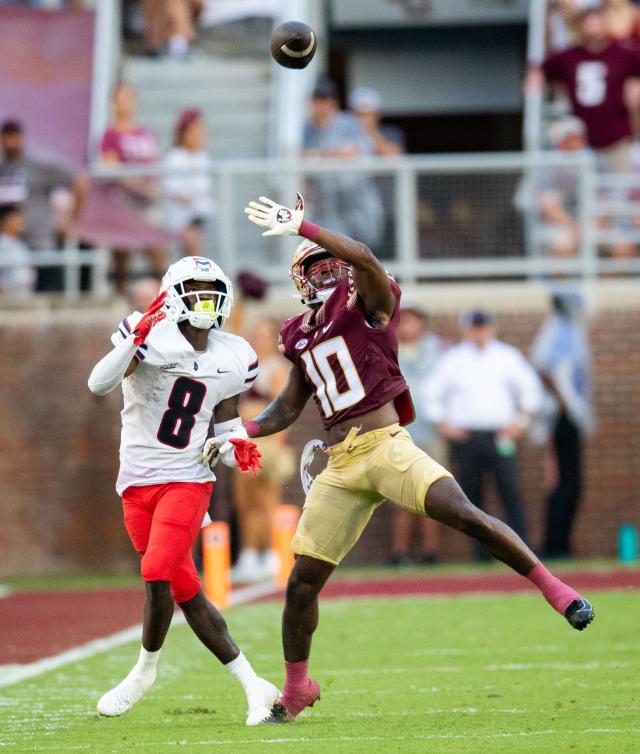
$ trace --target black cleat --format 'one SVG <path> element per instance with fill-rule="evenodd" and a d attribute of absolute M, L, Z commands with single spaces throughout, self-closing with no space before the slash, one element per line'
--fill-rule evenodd
<path fill-rule="evenodd" d="M 291 722 L 293 718 L 281 702 L 277 701 L 272 705 L 270 716 L 263 721 L 266 723 L 272 723 L 279 724 Z"/>
<path fill-rule="evenodd" d="M 595 615 L 592 605 L 588 600 L 581 598 L 572 602 L 565 611 L 564 616 L 572 627 L 580 631 L 587 627 L 594 619 Z"/>

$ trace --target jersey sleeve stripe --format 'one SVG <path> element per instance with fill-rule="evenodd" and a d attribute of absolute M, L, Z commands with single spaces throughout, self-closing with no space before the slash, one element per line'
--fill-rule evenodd
<path fill-rule="evenodd" d="M 121 324 L 125 329 L 128 333 L 131 333 L 131 328 L 129 324 L 127 319 L 126 318 L 122 320 Z"/>
<path fill-rule="evenodd" d="M 258 359 L 256 359 L 253 363 L 248 366 L 248 372 L 250 372 L 253 370 L 258 368 Z"/>
<path fill-rule="evenodd" d="M 257 373 L 256 375 L 249 377 L 245 380 L 245 385 L 253 383 L 257 377 Z"/>
<path fill-rule="evenodd" d="M 122 325 L 121 323 L 118 328 L 118 331 L 124 340 L 129 334 Z"/>
<path fill-rule="evenodd" d="M 135 357 L 140 361 L 144 361 L 146 357 L 146 349 L 144 350 L 140 347 L 136 350 Z"/>

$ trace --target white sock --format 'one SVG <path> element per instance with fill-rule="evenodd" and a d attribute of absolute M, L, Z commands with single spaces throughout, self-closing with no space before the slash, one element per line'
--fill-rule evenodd
<path fill-rule="evenodd" d="M 133 669 L 143 675 L 145 675 L 155 670 L 160 655 L 161 649 L 152 652 L 148 651 L 141 647 L 139 658 Z"/>
<path fill-rule="evenodd" d="M 239 681 L 246 693 L 253 687 L 258 680 L 258 677 L 247 659 L 241 651 L 238 656 L 233 660 L 225 665 L 231 674 Z"/>

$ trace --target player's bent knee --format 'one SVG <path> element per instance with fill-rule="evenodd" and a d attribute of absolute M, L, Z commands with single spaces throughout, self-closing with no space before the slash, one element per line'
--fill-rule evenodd
<path fill-rule="evenodd" d="M 143 581 L 148 582 L 154 582 L 161 581 L 170 582 L 172 576 L 170 563 L 166 560 L 158 556 L 158 553 L 152 553 L 148 550 L 142 558 L 140 570 Z"/>
<path fill-rule="evenodd" d="M 471 502 L 453 478 L 449 477 L 439 480 L 430 487 L 425 499 L 425 511 L 427 515 L 470 536 L 476 537 L 489 526 L 490 517 Z"/>
<path fill-rule="evenodd" d="M 190 576 L 190 577 L 183 576 L 175 577 L 171 582 L 171 589 L 173 597 L 176 603 L 183 607 L 183 603 L 186 603 L 193 599 L 200 592 L 201 584 L 199 577 Z"/>

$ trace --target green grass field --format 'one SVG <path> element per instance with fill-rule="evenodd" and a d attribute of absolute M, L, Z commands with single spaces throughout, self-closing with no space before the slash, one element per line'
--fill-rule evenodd
<path fill-rule="evenodd" d="M 538 597 L 525 595 L 444 599 L 384 599 L 324 602 L 311 665 L 323 688 L 322 701 L 291 725 L 244 727 L 244 699 L 241 690 L 197 642 L 185 625 L 172 628 L 165 648 L 156 685 L 128 715 L 117 719 L 100 718 L 95 711 L 96 698 L 126 673 L 138 654 L 135 643 L 16 685 L 0 689 L 0 752 L 75 752 L 160 754 L 181 752 L 309 752 L 314 754 L 352 752 L 590 752 L 640 752 L 638 626 L 640 622 L 640 595 L 636 593 L 593 594 L 597 621 L 582 633 L 575 632 Z M 226 614 L 232 631 L 260 673 L 280 684 L 279 603 L 237 607 Z"/>

